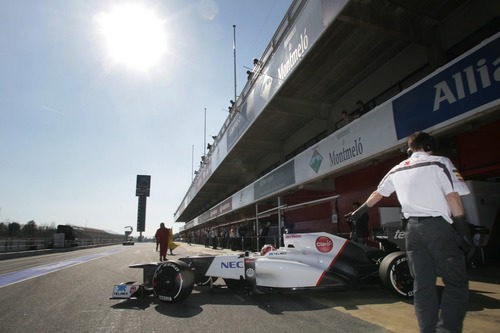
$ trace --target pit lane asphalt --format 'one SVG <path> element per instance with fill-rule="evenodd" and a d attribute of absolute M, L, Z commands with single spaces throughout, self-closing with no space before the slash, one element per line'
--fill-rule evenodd
<path fill-rule="evenodd" d="M 375 285 L 348 291 L 252 295 L 229 291 L 220 278 L 216 284 L 220 286 L 211 291 L 206 288 L 196 288 L 186 300 L 177 304 L 166 304 L 151 298 L 131 301 L 110 300 L 112 286 L 117 283 L 142 279 L 142 270 L 127 268 L 131 264 L 157 261 L 157 254 L 152 243 L 144 243 L 129 247 L 115 246 L 0 261 L 0 275 L 77 258 L 116 249 L 121 251 L 4 287 L 0 289 L 0 332 L 208 332 L 303 332 L 308 331 L 359 332 L 418 332 L 412 301 L 404 301 Z M 497 267 L 487 267 L 480 271 L 472 272 L 470 285 L 471 295 L 469 309 L 464 325 L 464 332 L 497 332 L 500 325 L 500 300 L 499 271 Z M 228 250 L 214 250 L 201 246 L 182 244 L 174 251 L 177 257 L 202 253 L 215 254 L 232 252 Z"/>

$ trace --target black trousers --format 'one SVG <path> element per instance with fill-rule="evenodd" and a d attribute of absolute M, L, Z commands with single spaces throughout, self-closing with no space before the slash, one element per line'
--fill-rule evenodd
<path fill-rule="evenodd" d="M 414 303 L 417 318 L 421 332 L 461 332 L 468 302 L 468 282 L 464 253 L 457 247 L 455 232 L 452 226 L 441 217 L 433 217 L 423 218 L 410 218 L 408 223 L 406 239 L 406 245 L 410 271 L 414 279 Z M 441 277 L 445 285 L 440 304 L 435 284 L 437 275 Z"/>

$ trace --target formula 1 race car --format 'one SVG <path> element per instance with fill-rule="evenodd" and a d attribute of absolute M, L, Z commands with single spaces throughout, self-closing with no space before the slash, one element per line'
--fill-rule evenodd
<path fill-rule="evenodd" d="M 130 282 L 114 286 L 112 298 L 129 299 L 152 293 L 161 300 L 167 302 L 176 302 L 184 299 L 191 294 L 194 285 L 211 285 L 215 279 L 222 278 L 228 288 L 245 288 L 250 292 L 260 292 L 325 288 L 346 288 L 353 287 L 368 280 L 380 279 L 383 284 L 398 295 L 405 297 L 413 297 L 413 280 L 410 274 L 405 252 L 401 251 L 390 252 L 360 245 L 343 238 L 322 232 L 320 233 L 284 234 L 284 247 L 276 249 L 269 245 L 264 246 L 261 252 L 234 254 L 188 256 L 177 260 L 168 260 L 164 262 L 133 265 L 128 267 L 143 269 L 143 284 L 137 284 Z"/>

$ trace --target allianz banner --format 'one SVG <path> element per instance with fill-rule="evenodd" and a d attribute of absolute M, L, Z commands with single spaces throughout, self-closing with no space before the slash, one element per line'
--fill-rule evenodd
<path fill-rule="evenodd" d="M 470 51 L 430 78 L 419 84 L 393 101 L 393 112 L 398 140 L 406 137 L 417 131 L 426 129 L 472 110 L 483 109 L 493 106 L 494 102 L 500 98 L 500 32 Z"/>

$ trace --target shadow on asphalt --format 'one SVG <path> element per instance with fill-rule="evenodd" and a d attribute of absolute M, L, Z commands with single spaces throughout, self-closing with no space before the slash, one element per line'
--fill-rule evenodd
<path fill-rule="evenodd" d="M 126 300 L 112 306 L 112 308 L 119 309 L 144 310 L 153 305 L 156 311 L 164 315 L 181 318 L 193 317 L 201 313 L 204 305 L 255 306 L 270 314 L 281 315 L 285 312 L 304 311 L 313 311 L 331 308 L 334 299 L 334 306 L 343 306 L 347 309 L 355 309 L 358 305 L 392 303 L 396 303 L 402 300 L 411 304 L 411 301 L 400 298 L 377 286 L 362 287 L 356 290 L 332 291 L 317 290 L 288 292 L 290 291 L 250 294 L 243 290 L 232 290 L 221 284 L 212 289 L 205 287 L 195 287 L 192 294 L 182 301 L 177 303 L 163 303 L 153 296 L 147 296 L 143 298 Z M 324 302 L 325 297 L 329 302 Z"/>
<path fill-rule="evenodd" d="M 213 305 L 246 306 L 255 306 L 273 315 L 281 315 L 285 312 L 304 311 L 314 311 L 328 308 L 329 307 L 314 301 L 299 294 L 280 293 L 254 294 L 250 295 L 243 291 L 235 291 L 225 287 L 219 287 L 210 290 L 194 293 L 182 302 L 174 304 L 161 303 L 157 304 L 156 309 L 159 313 L 170 316 L 181 317 L 191 317 L 197 315 L 203 311 L 203 307 L 208 304 Z"/>
<path fill-rule="evenodd" d="M 494 295 L 495 293 L 486 291 L 469 289 L 469 301 L 467 310 L 468 312 L 475 311 L 482 311 L 486 309 L 500 309 L 500 300 L 494 297 L 487 296 L 488 293 Z M 440 286 L 438 288 L 438 294 L 441 296 L 444 287 Z"/>
<path fill-rule="evenodd" d="M 363 286 L 356 289 L 340 291 L 334 291 L 322 292 L 312 291 L 309 296 L 319 301 L 323 301 L 332 307 L 342 307 L 347 310 L 356 310 L 360 305 L 381 304 L 394 304 L 402 302 L 413 306 L 413 299 L 403 298 L 396 295 L 380 287 L 374 286 Z M 486 309 L 500 309 L 500 302 L 496 293 L 479 290 L 469 289 L 469 298 L 468 311 L 482 311 Z M 444 286 L 437 286 L 438 294 L 440 298 Z M 491 297 L 487 296 L 491 293 Z"/>
<path fill-rule="evenodd" d="M 352 289 L 336 291 L 313 291 L 310 293 L 310 297 L 327 303 L 331 307 L 341 307 L 347 310 L 357 310 L 360 306 L 378 304 L 394 304 L 402 302 L 408 304 L 413 304 L 413 300 L 410 298 L 406 298 L 399 296 L 384 288 L 379 284 L 373 284 L 369 285 L 362 285 Z"/>
<path fill-rule="evenodd" d="M 467 311 L 481 311 L 485 309 L 500 309 L 500 300 L 492 297 L 488 297 L 484 291 L 480 291 L 470 290 L 469 299 L 469 303 Z"/>
<path fill-rule="evenodd" d="M 285 312 L 302 311 L 312 311 L 330 308 L 309 298 L 305 297 L 303 293 L 278 293 L 254 294 L 250 295 L 243 290 L 233 290 L 228 288 L 223 285 L 218 285 L 212 289 L 205 287 L 195 287 L 192 294 L 184 300 L 176 303 L 165 303 L 160 301 L 152 295 L 141 298 L 125 300 L 112 306 L 112 308 L 117 309 L 144 310 L 153 305 L 156 311 L 164 315 L 181 318 L 186 318 L 193 317 L 201 313 L 205 305 L 255 306 L 271 314 L 280 315 Z"/>

